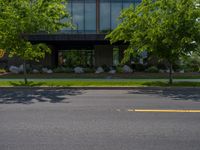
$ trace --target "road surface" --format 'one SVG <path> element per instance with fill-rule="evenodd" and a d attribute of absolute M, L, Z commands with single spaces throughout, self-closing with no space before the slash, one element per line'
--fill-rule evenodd
<path fill-rule="evenodd" d="M 200 88 L 138 88 L 126 90 L 95 90 L 61 89 L 52 89 L 38 88 L 28 89 L 0 88 L 0 150 L 200 150 L 200 112 Z"/>

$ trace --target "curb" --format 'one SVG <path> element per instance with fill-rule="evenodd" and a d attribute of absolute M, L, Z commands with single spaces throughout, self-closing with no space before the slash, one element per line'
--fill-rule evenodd
<path fill-rule="evenodd" d="M 200 91 L 200 87 L 154 87 L 156 86 L 152 87 L 148 87 L 144 86 L 145 87 L 137 86 L 121 87 L 118 86 L 114 87 L 88 87 L 80 86 L 64 87 L 50 87 L 44 86 L 40 87 L 34 86 L 35 87 L 25 86 L 11 87 L 7 86 L 9 87 L 0 87 L 0 89 L 47 89 L 45 90 L 54 89 L 66 89 L 83 90 L 127 90 L 140 89 L 149 90 L 147 89 L 153 90 L 170 89 L 199 89 Z"/>

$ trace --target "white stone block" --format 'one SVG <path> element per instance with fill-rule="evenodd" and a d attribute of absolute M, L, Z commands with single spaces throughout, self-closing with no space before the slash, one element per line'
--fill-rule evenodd
<path fill-rule="evenodd" d="M 124 73 L 132 73 L 133 71 L 129 66 L 125 65 L 124 64 L 123 68 L 122 68 Z"/>
<path fill-rule="evenodd" d="M 84 71 L 82 67 L 75 67 L 74 70 L 75 73 L 84 73 Z"/>
<path fill-rule="evenodd" d="M 14 66 L 10 66 L 9 69 L 10 72 L 13 73 L 17 74 L 20 73 L 20 69 L 18 67 Z"/>
<path fill-rule="evenodd" d="M 103 73 L 104 71 L 105 70 L 101 67 L 98 67 L 95 73 L 100 74 L 98 73 Z"/>

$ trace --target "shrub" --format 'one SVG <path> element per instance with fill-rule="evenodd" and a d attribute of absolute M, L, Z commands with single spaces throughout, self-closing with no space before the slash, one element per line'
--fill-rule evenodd
<path fill-rule="evenodd" d="M 146 67 L 142 64 L 135 64 L 134 69 L 136 71 L 140 71 L 138 72 L 142 71 L 145 71 Z"/>
<path fill-rule="evenodd" d="M 110 69 L 107 65 L 103 65 L 101 66 L 105 72 L 109 72 L 110 70 Z"/>
<path fill-rule="evenodd" d="M 87 73 L 94 73 L 95 71 L 95 69 L 91 68 L 84 68 L 84 72 Z"/>
<path fill-rule="evenodd" d="M 72 73 L 73 71 L 73 69 L 72 68 L 58 67 L 54 69 L 53 68 L 53 72 L 58 73 Z"/>
<path fill-rule="evenodd" d="M 0 73 L 5 73 L 7 71 L 5 69 L 1 69 L 0 67 Z"/>
<path fill-rule="evenodd" d="M 151 73 L 158 73 L 159 71 L 157 67 L 153 66 L 149 67 L 147 70 L 146 68 L 146 72 Z"/>
<path fill-rule="evenodd" d="M 119 66 L 116 67 L 116 72 L 121 73 L 123 73 L 123 67 Z"/>
<path fill-rule="evenodd" d="M 187 72 L 200 72 L 200 55 L 196 53 L 194 53 L 189 56 L 181 58 L 182 63 L 181 65 L 181 69 L 183 69 Z"/>

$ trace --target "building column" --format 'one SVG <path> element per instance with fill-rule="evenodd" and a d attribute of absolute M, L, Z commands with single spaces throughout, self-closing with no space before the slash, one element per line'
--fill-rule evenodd
<path fill-rule="evenodd" d="M 56 67 L 58 66 L 58 50 L 52 47 L 51 50 L 52 50 L 51 57 L 51 66 L 55 68 Z"/>
<path fill-rule="evenodd" d="M 100 0 L 96 0 L 96 33 L 100 33 Z"/>
<path fill-rule="evenodd" d="M 100 66 L 104 65 L 109 66 L 113 66 L 113 46 L 111 45 L 98 45 L 96 46 L 95 47 L 95 66 Z"/>

